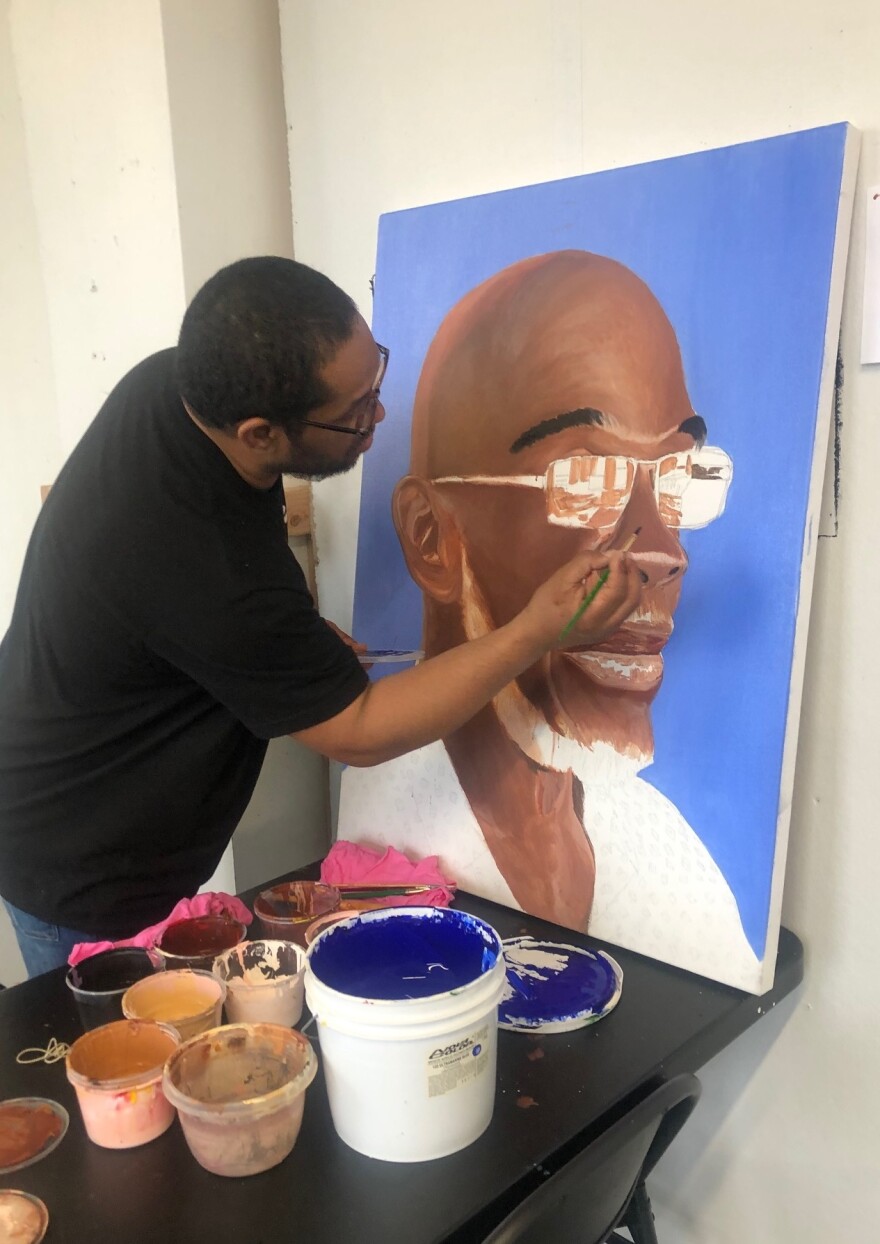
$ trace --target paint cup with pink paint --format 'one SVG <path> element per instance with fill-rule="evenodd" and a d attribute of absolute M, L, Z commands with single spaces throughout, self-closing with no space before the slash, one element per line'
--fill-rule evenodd
<path fill-rule="evenodd" d="M 226 987 L 226 1013 L 229 1021 L 251 1023 L 265 1022 L 291 1027 L 298 1023 L 303 1010 L 304 994 L 305 951 L 298 945 L 288 941 L 272 940 L 246 941 L 220 955 L 214 962 L 213 973 Z"/>
<path fill-rule="evenodd" d="M 87 1032 L 75 1042 L 66 1058 L 66 1076 L 74 1087 L 87 1134 L 96 1145 L 113 1149 L 132 1148 L 147 1143 L 165 1132 L 173 1122 L 174 1109 L 165 1096 L 162 1086 L 163 1069 L 166 1061 L 179 1044 L 179 1036 L 172 1027 L 150 1021 L 121 1020 Z"/>
<path fill-rule="evenodd" d="M 186 1141 L 195 1159 L 206 1169 L 218 1175 L 238 1177 L 256 1174 L 279 1164 L 293 1149 L 301 1127 L 306 1090 L 317 1072 L 317 1058 L 307 1038 L 297 1031 L 274 1024 L 230 1024 L 195 1037 L 173 1053 L 165 1067 L 163 1082 L 166 1097 L 177 1108 Z"/>

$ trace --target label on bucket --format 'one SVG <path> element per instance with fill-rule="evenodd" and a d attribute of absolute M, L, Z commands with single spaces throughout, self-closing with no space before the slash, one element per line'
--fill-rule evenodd
<path fill-rule="evenodd" d="M 448 1045 L 435 1047 L 428 1056 L 428 1098 L 440 1096 L 475 1080 L 488 1069 L 489 1057 L 488 1042 L 489 1030 L 487 1025 L 465 1038 Z"/>

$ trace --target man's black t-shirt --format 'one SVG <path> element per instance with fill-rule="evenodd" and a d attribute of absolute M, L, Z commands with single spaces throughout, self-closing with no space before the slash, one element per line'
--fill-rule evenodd
<path fill-rule="evenodd" d="M 354 654 L 319 616 L 286 539 L 281 481 L 264 492 L 249 485 L 185 412 L 174 382 L 175 350 L 165 350 L 135 367 L 115 388 L 62 470 L 42 509 L 29 545 L 9 631 L 0 647 L 0 894 L 24 911 L 50 922 L 108 937 L 127 936 L 164 917 L 179 898 L 192 895 L 211 874 L 251 795 L 270 739 L 325 721 L 347 707 L 363 690 L 367 679 Z"/>

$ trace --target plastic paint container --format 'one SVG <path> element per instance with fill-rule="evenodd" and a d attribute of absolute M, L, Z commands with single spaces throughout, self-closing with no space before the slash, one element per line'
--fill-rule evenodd
<path fill-rule="evenodd" d="M 260 893 L 254 905 L 254 910 L 261 923 L 267 937 L 292 941 L 304 947 L 306 929 L 317 917 L 338 909 L 341 899 L 340 891 L 334 887 L 311 881 L 284 882 Z"/>
<path fill-rule="evenodd" d="M 206 1169 L 218 1175 L 237 1177 L 255 1174 L 277 1165 L 292 1151 L 301 1126 L 306 1090 L 317 1072 L 317 1058 L 308 1040 L 297 1031 L 274 1024 L 234 1024 L 213 1030 L 182 1045 L 169 1059 L 164 1072 L 164 1091 L 178 1111 L 185 1138 L 196 1160 Z"/>
<path fill-rule="evenodd" d="M 225 915 L 188 918 L 174 922 L 166 927 L 155 947 L 169 969 L 193 968 L 210 971 L 217 955 L 242 941 L 246 934 L 246 926 Z"/>
<path fill-rule="evenodd" d="M 465 912 L 427 907 L 397 907 L 362 913 L 327 928 L 307 951 L 306 999 L 317 1020 L 332 1117 L 338 1135 L 354 1149 L 371 1157 L 403 1162 L 423 1161 L 456 1152 L 476 1140 L 490 1123 L 494 1107 L 497 1049 L 497 1007 L 506 979 L 500 938 L 493 928 Z"/>
<path fill-rule="evenodd" d="M 45 1203 L 39 1198 L 23 1191 L 0 1189 L 0 1244 L 40 1244 L 44 1237 L 49 1224 L 49 1215 Z"/>
<path fill-rule="evenodd" d="M 0 1177 L 27 1167 L 41 1160 L 54 1150 L 65 1136 L 69 1123 L 68 1112 L 58 1102 L 40 1097 L 23 1097 L 0 1102 Z M 4 1239 L 0 1232 L 0 1243 Z"/>
<path fill-rule="evenodd" d="M 130 987 L 123 997 L 123 1011 L 128 1018 L 157 1021 L 173 1025 L 182 1040 L 186 1040 L 220 1024 L 223 1003 L 226 995 L 226 986 L 209 971 L 182 969 L 175 971 L 166 971 L 143 980 Z"/>
<path fill-rule="evenodd" d="M 163 969 L 164 963 L 160 956 L 145 949 L 133 948 L 117 948 L 95 954 L 68 969 L 66 983 L 75 1000 L 80 1020 L 84 1029 L 89 1030 L 123 1017 L 122 998 L 127 989 L 134 983 Z"/>
<path fill-rule="evenodd" d="M 328 927 L 341 919 L 350 919 L 355 913 L 351 908 L 327 913 L 319 917 L 306 928 L 305 937 L 306 948 L 311 946 L 315 939 Z"/>
<path fill-rule="evenodd" d="M 292 942 L 274 940 L 245 941 L 215 959 L 212 973 L 226 985 L 226 1013 L 229 1021 L 251 1023 L 265 1022 L 291 1027 L 299 1021 L 303 1010 L 304 993 L 305 951 Z"/>
<path fill-rule="evenodd" d="M 66 1058 L 67 1078 L 74 1086 L 88 1137 L 95 1143 L 105 1148 L 120 1149 L 136 1147 L 154 1139 L 166 1131 L 173 1121 L 174 1111 L 161 1089 L 164 1063 L 179 1043 L 178 1034 L 169 1026 L 148 1021 L 121 1020 L 87 1032 L 75 1042 Z"/>

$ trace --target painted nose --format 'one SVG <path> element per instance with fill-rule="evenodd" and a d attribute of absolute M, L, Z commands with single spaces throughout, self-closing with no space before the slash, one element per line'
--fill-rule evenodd
<path fill-rule="evenodd" d="M 631 497 L 620 520 L 613 547 L 619 546 L 638 528 L 639 534 L 629 554 L 638 567 L 646 587 L 660 587 L 681 577 L 687 569 L 688 559 L 676 534 L 662 520 L 655 496 L 651 473 L 648 467 L 639 466 Z"/>

